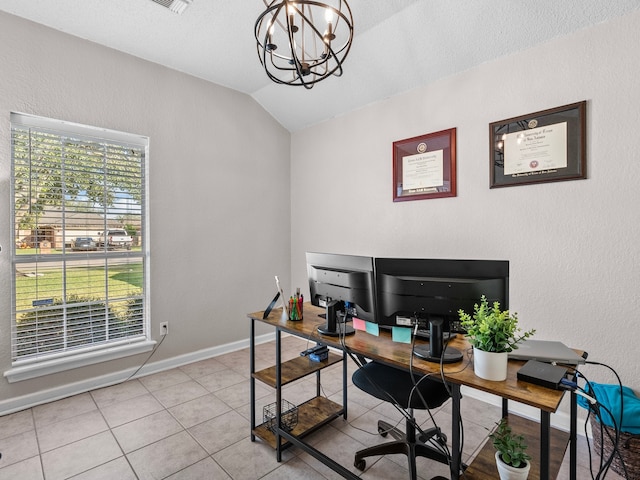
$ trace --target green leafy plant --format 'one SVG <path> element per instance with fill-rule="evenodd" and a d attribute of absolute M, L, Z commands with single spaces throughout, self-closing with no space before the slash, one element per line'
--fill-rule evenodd
<path fill-rule="evenodd" d="M 501 311 L 499 302 L 495 302 L 490 307 L 486 298 L 483 294 L 480 304 L 475 304 L 472 316 L 462 310 L 458 311 L 461 325 L 465 330 L 470 343 L 479 350 L 496 353 L 509 352 L 517 348 L 517 343 L 535 333 L 534 329 L 524 332 L 519 327 L 516 313 L 511 314 L 508 310 Z"/>
<path fill-rule="evenodd" d="M 500 458 L 507 464 L 515 468 L 520 468 L 525 467 L 526 463 L 531 457 L 526 453 L 527 445 L 523 435 L 515 435 L 505 419 L 502 419 L 497 425 L 497 429 L 488 436 L 492 441 L 495 448 L 499 453 Z"/>

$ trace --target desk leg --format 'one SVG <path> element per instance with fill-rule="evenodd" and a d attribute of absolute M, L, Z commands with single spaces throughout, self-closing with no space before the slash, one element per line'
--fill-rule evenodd
<path fill-rule="evenodd" d="M 540 480 L 549 480 L 550 456 L 550 413 L 541 410 L 540 439 Z"/>
<path fill-rule="evenodd" d="M 452 434 L 451 439 L 452 443 L 450 471 L 452 480 L 459 480 L 462 465 L 460 448 L 461 444 L 460 425 L 461 412 L 460 409 L 460 403 L 461 397 L 460 386 L 456 384 L 451 384 L 450 386 L 452 397 Z"/>
<path fill-rule="evenodd" d="M 255 423 L 255 379 L 253 375 L 255 372 L 255 320 L 252 318 L 250 326 L 250 404 L 251 426 L 251 441 L 254 442 L 256 438 L 253 432 L 256 426 Z"/>
<path fill-rule="evenodd" d="M 571 402 L 570 409 L 570 480 L 576 480 L 577 476 L 577 446 L 576 442 L 577 438 L 577 394 L 572 390 L 570 401 Z"/>
<path fill-rule="evenodd" d="M 281 462 L 282 458 L 282 449 L 280 432 L 282 431 L 281 418 L 281 402 L 282 398 L 281 389 L 281 332 L 278 327 L 276 330 L 276 365 L 275 363 L 276 371 L 276 421 L 277 428 L 275 433 L 276 447 L 276 454 L 277 462 Z"/>
<path fill-rule="evenodd" d="M 348 373 L 347 368 L 347 355 L 345 351 L 343 351 L 342 368 L 343 366 L 343 387 L 342 385 L 343 393 L 343 399 L 342 403 L 343 407 L 343 417 L 346 421 L 347 417 L 347 377 Z"/>

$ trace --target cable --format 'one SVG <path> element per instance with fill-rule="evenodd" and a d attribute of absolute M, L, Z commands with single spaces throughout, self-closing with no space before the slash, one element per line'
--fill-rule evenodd
<path fill-rule="evenodd" d="M 597 404 L 597 400 L 594 398 L 588 395 L 583 391 L 581 389 L 577 389 L 575 390 L 574 390 L 576 394 L 581 396 L 588 400 L 592 405 L 596 405 Z"/>
<path fill-rule="evenodd" d="M 149 355 L 141 365 L 126 379 L 118 383 L 123 383 L 128 381 L 132 379 L 147 363 L 149 361 L 156 351 L 164 341 L 167 335 L 165 335 L 167 334 L 163 335 L 161 340 L 155 346 Z"/>
<path fill-rule="evenodd" d="M 448 384 L 445 380 L 444 373 L 444 353 L 451 339 L 451 326 L 448 321 L 448 335 L 446 340 L 443 346 L 443 353 L 441 357 L 440 368 L 440 372 L 442 380 L 448 392 L 451 397 L 453 396 Z M 459 409 L 458 419 L 458 423 L 460 428 L 460 444 L 459 448 L 458 457 L 460 461 L 462 467 L 462 457 L 464 444 L 465 440 L 464 431 L 464 426 L 462 417 L 461 413 L 461 409 Z M 469 366 L 470 362 L 467 363 L 458 373 L 465 370 Z"/>
<path fill-rule="evenodd" d="M 380 387 L 367 373 L 366 369 L 361 370 L 369 383 L 379 391 L 384 393 L 389 400 L 388 401 L 404 418 L 409 421 L 418 428 L 412 416 L 401 407 L 400 407 L 399 403 L 392 394 Z M 354 362 L 361 369 L 364 365 L 354 354 L 346 344 L 345 339 L 344 330 L 339 331 L 339 340 L 343 350 Z M 345 311 L 345 325 L 349 314 Z"/>
<path fill-rule="evenodd" d="M 419 383 L 432 376 L 429 374 L 422 375 L 416 383 L 413 371 L 413 364 L 415 345 L 415 341 L 418 328 L 417 315 L 415 312 L 414 316 L 416 319 L 416 324 L 412 335 L 411 352 L 409 363 L 409 370 L 410 376 L 413 386 L 409 396 L 409 400 L 408 404 L 411 405 L 412 399 L 414 392 L 417 392 L 423 405 L 428 413 L 431 420 L 432 421 L 437 432 L 438 437 L 441 437 L 441 430 L 438 426 L 428 405 L 419 388 Z M 450 465 L 451 459 L 451 454 L 446 443 L 437 442 L 433 440 L 433 435 L 429 439 L 429 443 L 446 456 Z M 450 398 L 452 396 L 444 379 L 442 358 L 441 356 L 440 368 L 444 386 Z M 419 425 L 416 424 L 416 427 L 424 437 L 426 434 Z"/>
<path fill-rule="evenodd" d="M 591 406 L 590 412 L 596 415 L 599 420 L 600 426 L 600 467 L 595 478 L 590 464 L 590 468 L 592 477 L 598 480 L 604 477 L 608 471 L 616 453 L 622 461 L 623 467 L 626 474 L 626 467 L 618 449 L 619 436 L 620 432 L 616 420 L 608 409 L 603 405 L 598 402 L 596 397 L 597 403 Z M 612 437 L 608 429 L 605 428 L 604 420 L 599 409 L 602 409 L 609 414 L 614 426 L 615 440 Z M 606 433 L 609 441 L 612 442 L 613 448 L 611 453 L 605 461 L 604 454 L 604 433 Z M 595 362 L 587 362 L 591 364 L 604 366 L 610 369 L 615 374 L 621 389 L 621 422 L 622 420 L 622 386 L 620 378 L 612 368 L 603 364 Z M 577 371 L 577 376 L 583 378 L 589 388 L 590 393 L 595 396 L 595 392 L 591 384 L 585 376 L 581 373 Z M 589 444 L 587 436 L 587 444 Z"/>
<path fill-rule="evenodd" d="M 618 384 L 620 388 L 620 426 L 621 428 L 623 424 L 624 406 L 624 401 L 623 388 L 621 380 L 617 372 L 611 367 L 603 363 L 597 362 L 588 361 L 585 363 L 592 365 L 603 366 L 609 369 L 615 376 L 617 380 Z M 613 421 L 615 421 L 612 416 Z"/>
<path fill-rule="evenodd" d="M 398 402 L 391 393 L 381 388 L 367 373 L 366 369 L 361 370 L 369 383 L 387 397 L 389 402 L 405 419 L 409 425 L 413 428 L 437 451 L 447 458 L 450 466 L 451 458 L 451 453 L 446 443 L 434 440 L 434 435 L 429 435 L 423 430 L 422 425 L 418 424 L 414 416 L 406 410 L 400 406 Z M 415 346 L 415 339 L 416 337 L 415 332 L 412 336 L 411 352 L 409 363 L 409 373 L 413 386 L 408 399 L 408 405 L 411 405 L 413 395 L 417 392 L 423 405 L 436 429 L 438 438 L 441 438 L 441 430 L 438 426 L 428 405 L 421 392 L 419 387 L 421 382 L 431 377 L 431 374 L 422 375 L 416 382 L 413 371 L 413 353 Z M 345 337 L 345 329 L 338 329 L 338 339 L 343 350 L 354 362 L 360 369 L 366 364 L 359 360 L 347 345 Z M 444 367 L 441 357 L 440 368 L 440 375 L 450 397 L 452 393 L 444 379 Z M 462 454 L 462 447 L 464 440 L 464 431 L 461 418 L 459 416 L 459 422 L 461 434 L 460 455 L 460 459 Z M 345 311 L 344 322 L 346 324 L 349 316 L 347 311 Z M 465 369 L 469 365 L 466 365 L 461 371 Z"/>
<path fill-rule="evenodd" d="M 349 426 L 364 433 L 366 433 L 373 436 L 376 436 L 390 433 L 393 430 L 397 428 L 403 420 L 404 419 L 400 418 L 396 422 L 394 426 L 393 426 L 389 429 L 383 430 L 379 430 L 376 432 L 371 432 L 363 428 L 358 427 L 353 424 L 352 422 L 348 422 Z"/>
<path fill-rule="evenodd" d="M 338 322 L 338 339 L 343 350 L 354 362 L 361 369 L 364 365 L 353 353 L 350 348 L 346 344 L 346 328 L 340 328 Z M 370 384 L 380 391 L 385 393 L 389 398 L 391 403 L 402 415 L 405 419 L 409 419 L 406 412 L 398 406 L 397 400 L 390 394 L 384 390 L 368 376 L 366 370 L 362 370 Z M 346 326 L 348 319 L 348 312 L 345 307 L 344 326 Z M 354 426 L 349 422 L 352 427 L 367 433 L 372 433 Z M 373 435 L 389 433 L 390 430 L 386 430 Z M 402 420 L 398 420 L 395 426 L 397 427 Z"/>
<path fill-rule="evenodd" d="M 585 422 L 584 428 L 589 458 L 589 464 L 591 479 L 598 480 L 604 479 L 610 468 L 617 454 L 626 479 L 628 474 L 624 460 L 618 447 L 620 436 L 620 430 L 623 424 L 624 406 L 622 381 L 616 371 L 611 367 L 603 363 L 588 361 L 587 364 L 603 366 L 609 369 L 615 376 L 620 389 L 620 410 L 619 423 L 610 410 L 598 400 L 595 390 L 584 374 L 576 369 L 572 372 L 576 378 L 576 382 L 566 381 L 561 382 L 564 388 L 571 390 L 575 393 L 585 398 L 589 401 L 588 412 Z M 594 475 L 593 463 L 587 425 L 589 422 L 591 415 L 595 415 L 597 420 L 594 424 L 599 422 L 600 426 L 599 438 L 600 443 L 600 461 L 598 470 Z M 613 433 L 607 428 L 602 415 L 602 411 L 608 414 L 613 424 Z M 605 460 L 605 440 L 610 441 L 613 447 L 610 454 Z M 578 379 L 583 379 L 586 384 L 586 389 L 579 386 L 577 382 Z M 593 429 L 592 430 L 594 441 L 599 437 L 595 436 L 599 433 Z"/>
<path fill-rule="evenodd" d="M 454 396 L 445 378 L 444 369 L 444 353 L 451 339 L 451 329 L 449 323 L 449 328 L 447 332 L 447 338 L 444 343 L 442 349 L 442 355 L 440 356 L 439 369 L 441 380 L 450 397 Z M 458 422 L 460 426 L 460 441 L 459 458 L 462 458 L 462 454 L 464 443 L 464 427 L 461 414 L 458 414 Z M 415 338 L 417 331 L 417 321 L 416 322 L 416 328 L 414 331 L 414 335 L 412 343 L 412 352 L 410 366 L 412 366 L 413 358 L 413 351 L 415 343 Z M 449 372 L 454 374 L 462 372 L 469 366 L 470 362 L 467 362 L 462 369 L 455 372 Z M 417 319 L 417 315 L 415 312 L 413 316 Z M 424 399 L 422 399 L 424 404 Z"/>
<path fill-rule="evenodd" d="M 596 414 L 600 420 L 601 429 L 601 458 L 600 469 L 597 476 L 595 478 L 597 479 L 604 478 L 610 467 L 616 453 L 618 453 L 619 430 L 614 418 L 614 423 L 615 441 L 608 429 L 605 429 L 600 410 L 601 409 L 605 410 L 610 416 L 611 413 L 604 405 L 598 404 Z M 605 462 L 603 464 L 604 456 L 604 433 L 607 433 L 607 438 L 613 443 L 614 447 L 611 453 Z"/>

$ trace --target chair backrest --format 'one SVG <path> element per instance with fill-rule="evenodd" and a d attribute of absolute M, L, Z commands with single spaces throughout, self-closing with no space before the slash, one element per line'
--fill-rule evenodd
<path fill-rule="evenodd" d="M 443 383 L 428 377 L 414 375 L 413 380 L 408 371 L 389 366 L 375 361 L 366 364 L 354 372 L 352 378 L 354 385 L 363 391 L 383 401 L 395 403 L 403 408 L 426 409 L 436 408 L 442 405 L 450 396 L 446 387 Z"/>

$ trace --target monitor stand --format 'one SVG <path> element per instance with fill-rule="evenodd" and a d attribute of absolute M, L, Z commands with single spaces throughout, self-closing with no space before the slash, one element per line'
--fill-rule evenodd
<path fill-rule="evenodd" d="M 334 301 L 327 302 L 326 309 L 326 317 L 327 323 L 316 328 L 318 332 L 323 335 L 335 337 L 354 334 L 355 330 L 351 325 L 347 325 L 346 321 L 338 322 L 339 315 L 337 309 L 342 302 Z M 346 320 L 346 315 L 342 315 L 343 320 Z"/>
<path fill-rule="evenodd" d="M 460 362 L 463 358 L 462 352 L 452 347 L 443 348 L 443 327 L 444 319 L 440 317 L 434 317 L 429 319 L 430 335 L 429 346 L 416 346 L 413 353 L 418 357 L 431 362 L 446 364 Z"/>

